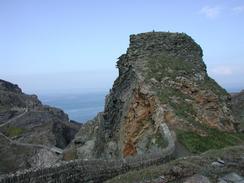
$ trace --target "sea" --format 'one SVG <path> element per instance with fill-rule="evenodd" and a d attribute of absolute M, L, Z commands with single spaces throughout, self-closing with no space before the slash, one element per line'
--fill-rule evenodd
<path fill-rule="evenodd" d="M 104 110 L 105 98 L 106 94 L 107 96 L 107 92 L 92 92 L 94 93 L 76 94 L 61 94 L 55 95 L 53 94 L 39 95 L 39 99 L 41 100 L 43 104 L 48 105 L 62 109 L 63 111 L 69 115 L 70 120 L 72 120 L 76 121 L 80 123 L 84 123 L 92 119 L 96 116 L 98 112 L 102 112 Z"/>

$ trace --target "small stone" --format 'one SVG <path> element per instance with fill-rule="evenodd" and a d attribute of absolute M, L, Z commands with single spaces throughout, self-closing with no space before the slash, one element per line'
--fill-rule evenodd
<path fill-rule="evenodd" d="M 150 81 L 154 84 L 156 84 L 158 81 L 154 78 L 150 79 Z"/>
<path fill-rule="evenodd" d="M 165 176 L 160 176 L 160 179 L 165 180 Z"/>
<path fill-rule="evenodd" d="M 213 161 L 211 165 L 214 166 L 219 167 L 223 167 L 225 165 L 217 161 L 214 162 Z"/>
<path fill-rule="evenodd" d="M 225 163 L 222 159 L 218 158 L 217 161 L 218 162 L 222 164 L 226 164 Z"/>

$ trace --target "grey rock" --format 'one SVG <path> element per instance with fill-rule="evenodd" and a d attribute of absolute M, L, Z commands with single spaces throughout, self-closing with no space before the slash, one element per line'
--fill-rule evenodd
<path fill-rule="evenodd" d="M 225 181 L 229 183 L 243 183 L 244 181 L 244 177 L 241 176 L 234 172 L 233 172 L 231 173 L 230 173 L 220 178 L 220 182 L 221 180 L 224 181 Z"/>
<path fill-rule="evenodd" d="M 225 163 L 222 159 L 218 158 L 217 161 L 218 162 L 222 164 L 226 164 Z"/>
<path fill-rule="evenodd" d="M 202 175 L 197 174 L 193 176 L 188 178 L 183 182 L 185 183 L 211 183 L 209 179 L 206 177 Z"/>

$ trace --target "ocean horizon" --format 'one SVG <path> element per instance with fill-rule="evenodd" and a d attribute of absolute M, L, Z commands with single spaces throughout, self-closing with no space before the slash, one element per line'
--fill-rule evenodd
<path fill-rule="evenodd" d="M 75 94 L 56 94 L 58 95 L 50 94 L 40 95 L 39 98 L 44 105 L 48 105 L 50 106 L 59 108 L 69 115 L 69 119 L 72 120 L 76 121 L 80 123 L 84 123 L 94 118 L 97 114 L 98 113 L 103 111 L 105 102 L 105 96 L 109 93 L 107 92 L 97 92 L 95 93 Z"/>

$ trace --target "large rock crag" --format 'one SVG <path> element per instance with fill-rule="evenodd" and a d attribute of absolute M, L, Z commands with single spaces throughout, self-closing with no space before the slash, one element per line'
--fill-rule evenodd
<path fill-rule="evenodd" d="M 42 167 L 53 164 L 61 158 L 62 151 L 71 141 L 80 128 L 80 125 L 75 123 L 69 123 L 68 115 L 59 109 L 42 105 L 41 103 L 35 95 L 25 95 L 18 86 L 4 80 L 0 80 L 0 157 L 1 155 L 0 164 L 0 173 L 7 173 L 26 168 L 37 167 Z"/>
<path fill-rule="evenodd" d="M 114 83 L 113 87 L 107 97 L 104 112 L 98 114 L 96 118 L 83 125 L 73 141 L 66 150 L 64 154 L 64 160 L 79 158 L 121 158 L 158 152 L 167 147 L 169 142 L 166 139 L 167 131 L 163 136 L 159 131 L 160 124 L 166 125 L 170 130 L 173 142 L 178 130 L 192 131 L 203 136 L 208 134 L 207 128 L 214 128 L 222 131 L 235 132 L 235 123 L 230 108 L 230 95 L 213 80 L 208 75 L 206 71 L 206 67 L 202 59 L 202 50 L 199 45 L 195 43 L 193 39 L 184 33 L 150 32 L 130 36 L 130 45 L 126 53 L 119 57 L 117 64 L 119 71 L 119 76 Z"/>

